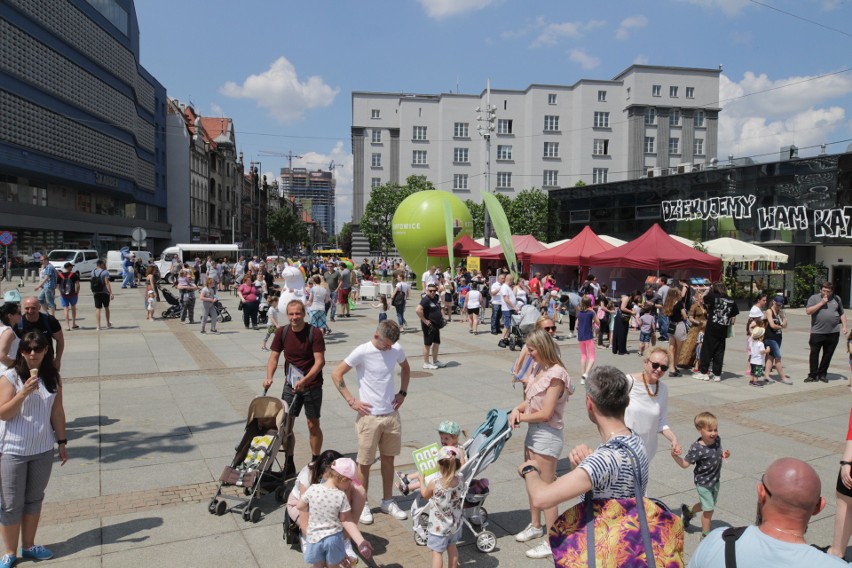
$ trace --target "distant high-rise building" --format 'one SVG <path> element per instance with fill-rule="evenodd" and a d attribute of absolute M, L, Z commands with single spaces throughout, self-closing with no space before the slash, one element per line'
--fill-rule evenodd
<path fill-rule="evenodd" d="M 130 244 L 132 228 L 141 227 L 146 230 L 148 248 L 163 248 L 172 238 L 167 216 L 166 89 L 140 65 L 139 29 L 133 0 L 1 0 L 0 5 L 0 204 L 0 227 L 16 232 L 18 253 L 68 246 L 91 247 L 104 250 Z"/>
<path fill-rule="evenodd" d="M 717 155 L 720 69 L 633 65 L 610 80 L 581 79 L 572 85 L 533 84 L 524 90 L 491 89 L 490 94 L 494 122 L 487 123 L 486 94 L 410 94 L 367 92 L 352 92 L 353 222 L 358 224 L 374 187 L 388 183 L 402 183 L 411 175 L 423 175 L 436 187 L 480 203 L 482 190 L 486 190 L 486 146 L 477 128 L 491 126 L 491 190 L 511 196 L 530 187 L 549 189 L 572 186 L 579 182 L 594 184 L 670 173 L 705 164 Z"/>
<path fill-rule="evenodd" d="M 335 190 L 336 182 L 331 171 L 318 170 L 310 171 L 305 168 L 281 168 L 281 182 L 285 196 L 294 198 L 324 230 L 329 235 L 335 235 Z"/>

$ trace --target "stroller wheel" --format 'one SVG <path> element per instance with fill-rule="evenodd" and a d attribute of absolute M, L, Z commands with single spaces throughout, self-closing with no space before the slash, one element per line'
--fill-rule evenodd
<path fill-rule="evenodd" d="M 246 519 L 252 523 L 256 523 L 260 521 L 262 514 L 261 510 L 258 507 L 254 507 L 249 510 L 248 518 Z"/>
<path fill-rule="evenodd" d="M 470 522 L 481 527 L 487 524 L 488 515 L 488 511 L 483 507 L 479 507 L 478 514 L 474 513 L 469 518 Z M 473 510 L 476 511 L 476 509 Z"/>
<path fill-rule="evenodd" d="M 477 549 L 481 552 L 492 552 L 496 547 L 496 536 L 493 532 L 489 531 L 484 531 L 478 535 L 476 539 L 476 543 Z"/>
<path fill-rule="evenodd" d="M 218 501 L 220 500 L 214 500 L 214 503 L 211 503 L 211 512 L 219 516 L 224 515 L 227 511 L 227 504 L 224 500 Z"/>
<path fill-rule="evenodd" d="M 421 534 L 417 531 L 416 530 L 413 534 L 414 539 L 415 543 L 419 546 L 424 546 L 427 544 L 427 540 L 425 536 Z"/>
<path fill-rule="evenodd" d="M 208 512 L 211 514 L 215 514 L 216 512 L 217 500 L 214 498 L 209 504 L 208 508 Z"/>

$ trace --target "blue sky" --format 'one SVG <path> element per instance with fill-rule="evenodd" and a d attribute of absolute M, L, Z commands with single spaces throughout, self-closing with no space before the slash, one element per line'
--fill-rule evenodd
<path fill-rule="evenodd" d="M 264 172 L 275 176 L 288 159 L 262 153 L 302 154 L 293 166 L 327 169 L 333 160 L 338 181 L 338 227 L 351 217 L 352 166 L 350 136 L 352 91 L 480 93 L 489 77 L 493 88 L 523 89 L 531 83 L 572 84 L 581 78 L 609 79 L 634 63 L 715 68 L 722 65 L 719 155 L 754 156 L 759 161 L 773 160 L 782 145 L 797 144 L 803 156 L 818 154 L 820 143 L 829 143 L 830 154 L 846 150 L 852 134 L 852 0 L 676 0 L 587 2 L 560 0 L 402 0 L 325 1 L 234 0 L 137 0 L 142 64 L 164 84 L 170 97 L 192 102 L 201 115 L 231 117 L 235 123 L 238 146 L 248 160 L 260 161 Z"/>

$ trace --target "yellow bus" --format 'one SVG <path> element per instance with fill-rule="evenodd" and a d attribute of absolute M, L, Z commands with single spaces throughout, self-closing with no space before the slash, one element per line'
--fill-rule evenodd
<path fill-rule="evenodd" d="M 340 249 L 321 249 L 319 250 L 315 250 L 314 253 L 317 256 L 319 256 L 325 259 L 332 257 L 338 257 L 343 255 L 344 251 Z"/>

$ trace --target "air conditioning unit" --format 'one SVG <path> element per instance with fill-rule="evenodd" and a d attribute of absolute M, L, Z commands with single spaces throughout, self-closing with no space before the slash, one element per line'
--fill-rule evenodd
<path fill-rule="evenodd" d="M 646 175 L 646 177 L 651 178 L 658 176 L 659 174 L 658 170 L 654 168 L 647 168 Z"/>
<path fill-rule="evenodd" d="M 677 166 L 677 173 L 679 174 L 688 173 L 691 169 L 688 164 L 681 164 Z"/>
<path fill-rule="evenodd" d="M 668 175 L 676 175 L 679 173 L 677 167 L 670 167 L 668 170 Z"/>
<path fill-rule="evenodd" d="M 697 162 L 692 164 L 692 170 L 693 172 L 697 172 L 704 171 L 706 165 L 702 162 Z"/>

